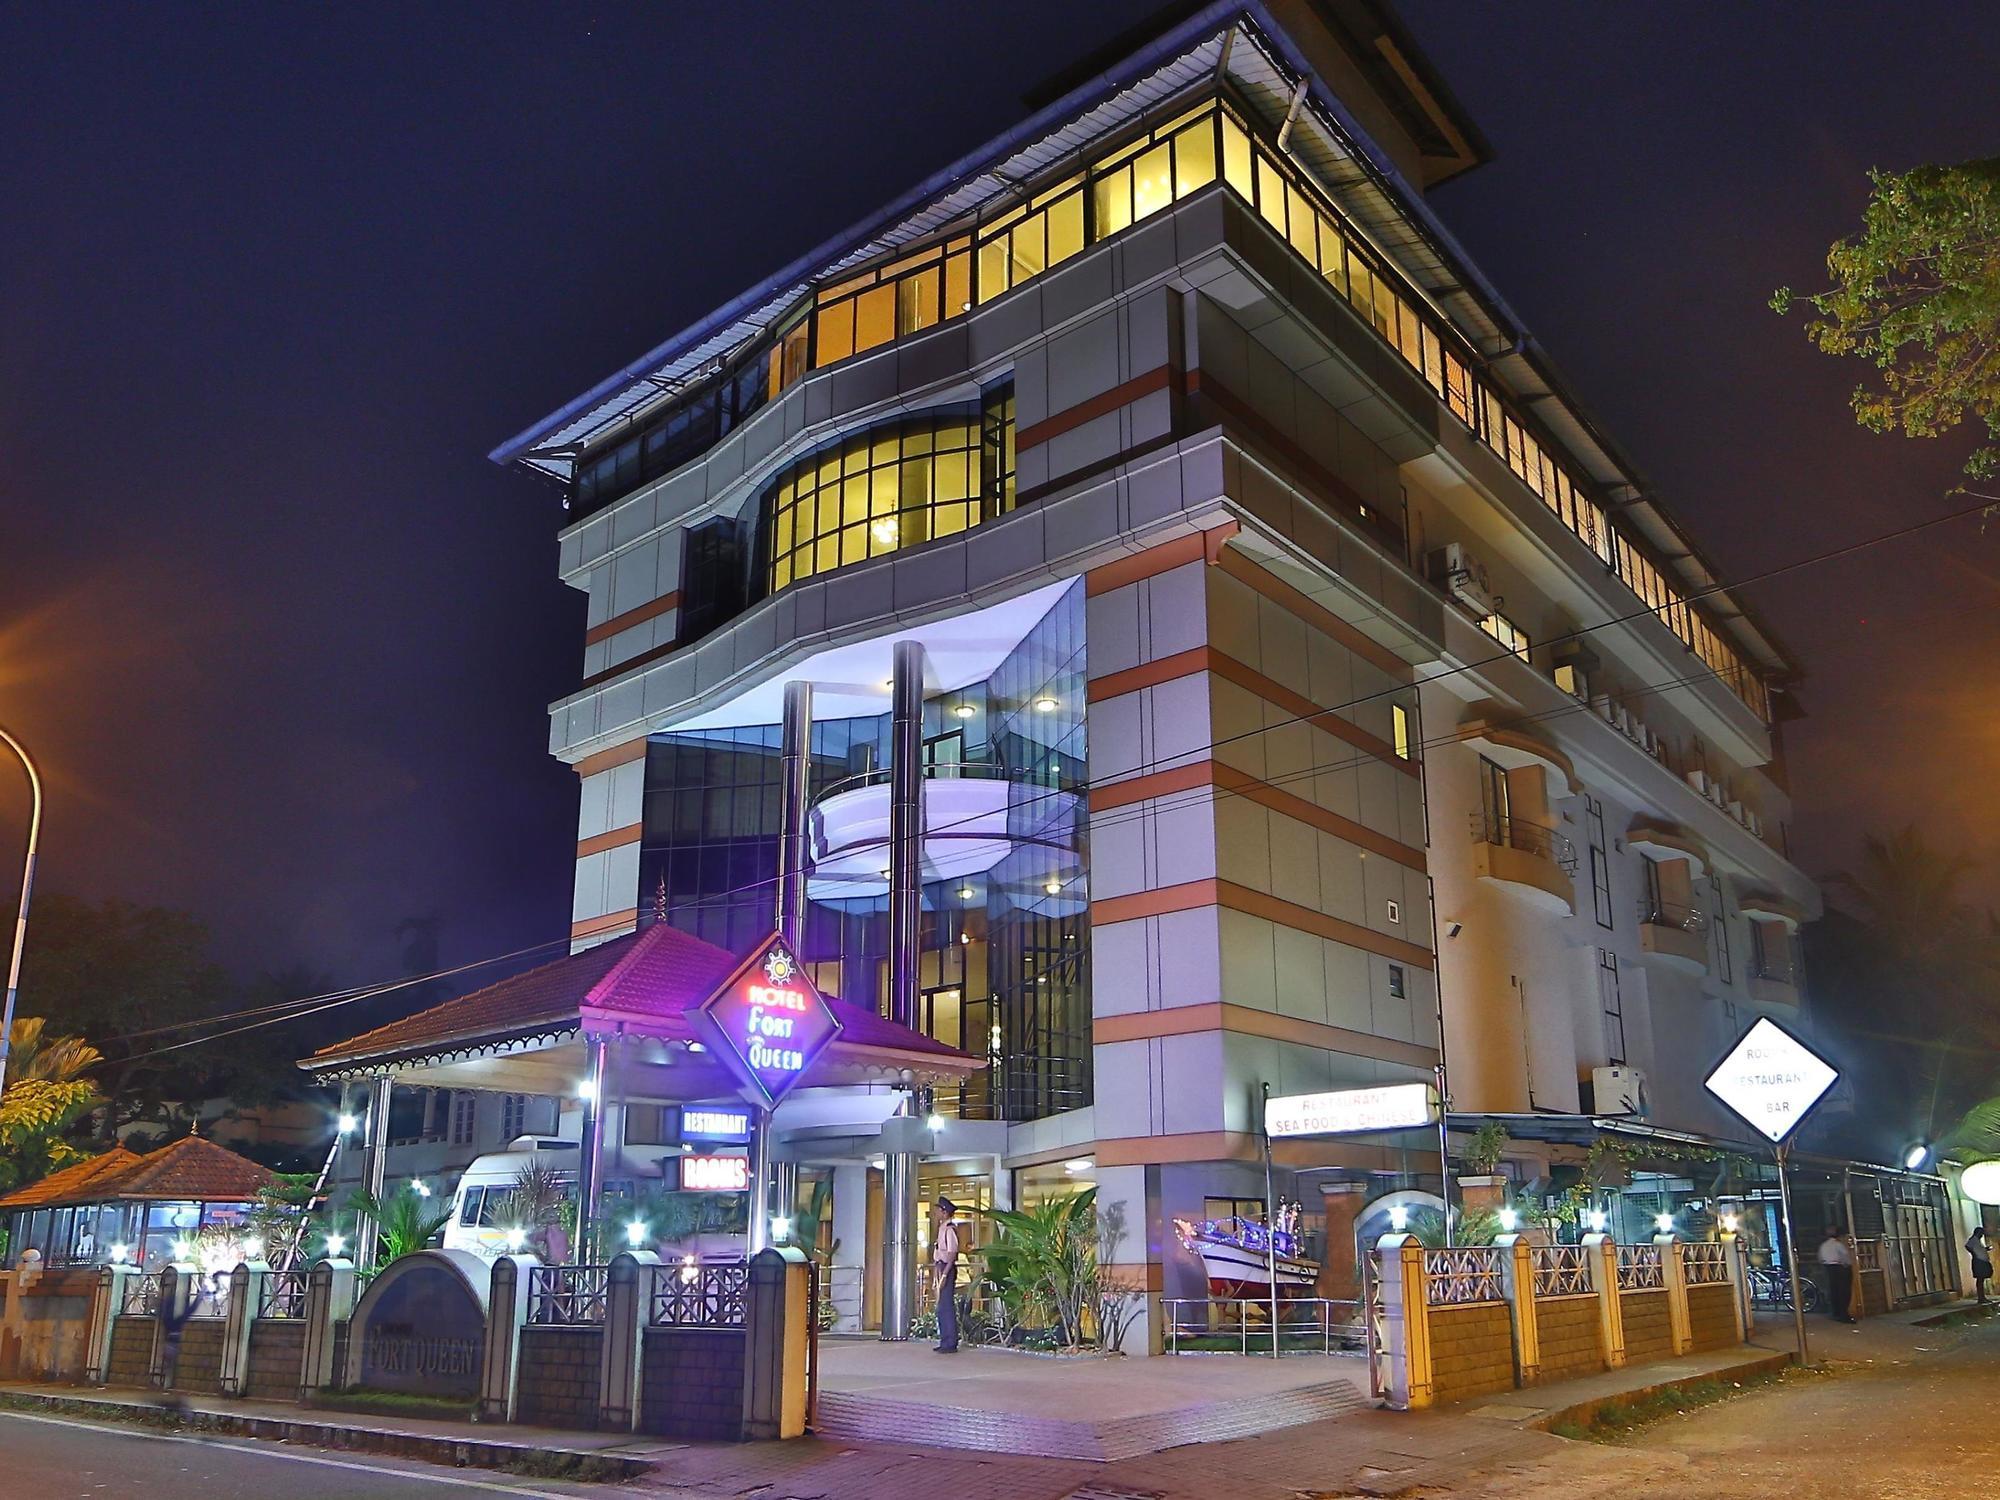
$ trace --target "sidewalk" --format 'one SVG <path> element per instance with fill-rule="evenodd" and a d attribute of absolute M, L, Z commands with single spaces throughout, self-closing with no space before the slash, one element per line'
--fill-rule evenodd
<path fill-rule="evenodd" d="M 1782 1362 L 1791 1355 L 1791 1320 L 1760 1316 L 1753 1344 L 1742 1348 L 1648 1364 L 1502 1394 L 1475 1404 L 1399 1414 L 1368 1406 L 1339 1417 L 1253 1436 L 1097 1462 L 934 1448 L 915 1430 L 899 1442 L 816 1437 L 790 1443 L 685 1444 L 627 1434 L 598 1434 L 308 1411 L 283 1403 L 192 1398 L 197 1421 L 243 1435 L 544 1474 L 574 1457 L 602 1462 L 614 1492 L 680 1500 L 717 1500 L 754 1491 L 767 1500 L 894 1500 L 947 1493 L 989 1500 L 1078 1500 L 1112 1496 L 1164 1500 L 1295 1500 L 1301 1493 L 1324 1496 L 1385 1495 L 1447 1484 L 1476 1470 L 1527 1468 L 1561 1455 L 1570 1445 L 1542 1429 L 1566 1411 L 1688 1380 L 1741 1378 Z M 1967 1329 L 1920 1326 L 1964 1303 L 1875 1317 L 1852 1327 L 1821 1317 L 1807 1323 L 1814 1360 L 1890 1364 L 1918 1358 L 1966 1337 Z M 151 1393 L 0 1385 L 0 1400 L 54 1406 L 85 1417 L 92 1406 L 150 1410 Z"/>

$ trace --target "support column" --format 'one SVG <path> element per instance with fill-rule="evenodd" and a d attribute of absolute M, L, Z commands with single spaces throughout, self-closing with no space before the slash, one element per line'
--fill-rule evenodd
<path fill-rule="evenodd" d="M 1672 1352 L 1676 1358 L 1691 1351 L 1692 1339 L 1684 1265 L 1679 1253 L 1675 1236 L 1669 1232 L 1653 1237 L 1661 1258 L 1662 1282 L 1667 1294 Z"/>
<path fill-rule="evenodd" d="M 746 1254 L 751 1257 L 770 1246 L 770 1193 L 771 1165 L 770 1152 L 773 1115 L 771 1111 L 760 1106 L 756 1110 L 749 1143 L 750 1183 Z"/>
<path fill-rule="evenodd" d="M 357 1298 L 355 1263 L 345 1259 L 324 1259 L 309 1271 L 304 1312 L 305 1338 L 299 1389 L 300 1400 L 309 1400 L 317 1391 L 340 1388 L 345 1372 L 336 1369 L 334 1358 L 337 1327 L 350 1321 Z"/>
<path fill-rule="evenodd" d="M 1541 1365 L 1537 1308 L 1534 1295 L 1534 1272 L 1531 1249 L 1525 1238 L 1517 1233 L 1505 1233 L 1496 1237 L 1495 1244 L 1500 1251 L 1502 1285 L 1509 1307 L 1513 1336 L 1516 1387 L 1532 1385 L 1539 1379 Z"/>
<path fill-rule="evenodd" d="M 586 1075 L 582 1103 L 578 1228 L 583 1263 L 594 1264 L 599 1262 L 601 1230 L 600 1217 L 603 1177 L 603 1123 L 607 1073 L 608 1039 L 602 1035 L 585 1035 Z"/>
<path fill-rule="evenodd" d="M 828 1278 L 828 1290 L 838 1318 L 834 1331 L 842 1333 L 861 1333 L 863 1327 L 865 1296 L 865 1269 L 868 1239 L 867 1229 L 868 1171 L 865 1162 L 835 1166 L 832 1199 L 835 1243 L 839 1248 Z"/>
<path fill-rule="evenodd" d="M 1383 1314 L 1383 1333 L 1387 1363 L 1384 1397 L 1391 1409 L 1406 1410 L 1427 1407 L 1435 1402 L 1422 1246 L 1414 1236 L 1392 1232 L 1379 1239 L 1376 1250 Z"/>
<path fill-rule="evenodd" d="M 85 1357 L 85 1382 L 91 1385 L 108 1384 L 112 1338 L 118 1316 L 124 1307 L 128 1284 L 139 1269 L 129 1263 L 112 1263 L 101 1268 L 92 1301 Z"/>
<path fill-rule="evenodd" d="M 882 1311 L 880 1336 L 883 1341 L 904 1341 L 909 1338 L 917 1301 L 917 1184 L 919 1155 L 916 1136 L 922 1122 L 904 1114 L 883 1122 L 882 1135 L 884 1150 Z M 907 1095 L 904 1108 L 910 1108 Z"/>
<path fill-rule="evenodd" d="M 393 1084 L 390 1076 L 383 1074 L 371 1080 L 366 1132 L 363 1179 L 365 1190 L 380 1204 L 385 1194 L 390 1105 Z M 357 1264 L 364 1269 L 372 1269 L 375 1264 L 380 1229 L 373 1215 L 363 1215 L 357 1227 Z"/>
<path fill-rule="evenodd" d="M 243 1396 L 247 1390 L 251 1340 L 262 1299 L 262 1286 L 269 1269 L 260 1257 L 257 1261 L 241 1263 L 231 1272 L 220 1371 L 221 1394 Z"/>
<path fill-rule="evenodd" d="M 892 685 L 889 932 L 890 1017 L 910 1027 L 917 1021 L 921 928 L 921 863 L 923 832 L 922 708 L 926 657 L 920 642 L 905 640 L 893 644 Z M 909 1118 L 914 1096 L 906 1096 L 901 1117 L 885 1123 L 884 1215 L 882 1340 L 908 1340 L 917 1298 L 917 1168 L 920 1146 L 913 1133 L 922 1122 Z"/>
<path fill-rule="evenodd" d="M 905 1026 L 915 1026 L 917 1017 L 921 930 L 921 864 L 923 833 L 922 711 L 926 655 L 920 642 L 905 640 L 894 643 L 892 688 L 889 932 L 890 1018 Z"/>
<path fill-rule="evenodd" d="M 612 1260 L 606 1272 L 606 1299 L 600 1351 L 598 1425 L 600 1431 L 635 1431 L 639 1422 L 643 1379 L 643 1344 L 650 1313 L 651 1291 L 660 1258 L 652 1251 L 625 1251 Z"/>
<path fill-rule="evenodd" d="M 808 824 L 810 777 L 810 746 L 813 688 L 809 681 L 791 680 L 785 684 L 783 706 L 781 815 L 776 930 L 796 952 L 802 941 L 806 903 L 806 832 Z"/>
<path fill-rule="evenodd" d="M 1724 1260 L 1732 1297 L 1733 1319 L 1737 1344 L 1746 1342 L 1755 1326 L 1750 1310 L 1747 1264 L 1743 1240 L 1739 1233 L 1724 1230 L 1718 1237 L 1724 1248 Z"/>
<path fill-rule="evenodd" d="M 784 1243 L 796 1243 L 791 1234 L 789 1222 L 795 1218 L 799 1193 L 800 1167 L 796 1161 L 775 1161 L 771 1166 L 772 1187 L 770 1213 L 773 1218 L 785 1218 L 788 1222 Z"/>
<path fill-rule="evenodd" d="M 1355 1230 L 1369 1190 L 1367 1183 L 1329 1183 L 1321 1186 L 1324 1214 L 1323 1261 L 1317 1284 L 1317 1295 L 1330 1300 L 1359 1301 L 1361 1285 Z"/>
<path fill-rule="evenodd" d="M 1606 1369 L 1622 1368 L 1628 1361 L 1619 1288 L 1617 1247 L 1608 1234 L 1592 1233 L 1582 1237 L 1586 1264 L 1598 1302 L 1599 1346 Z"/>

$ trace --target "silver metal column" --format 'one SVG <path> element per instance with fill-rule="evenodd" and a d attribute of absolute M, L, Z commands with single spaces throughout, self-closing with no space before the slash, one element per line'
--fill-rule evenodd
<path fill-rule="evenodd" d="M 912 1152 L 891 1150 L 884 1158 L 883 1270 L 880 1338 L 884 1341 L 908 1341 L 917 1300 L 916 1254 L 917 1186 L 917 1155 Z"/>
<path fill-rule="evenodd" d="M 785 683 L 783 712 L 781 822 L 777 892 L 777 931 L 796 950 L 802 942 L 806 899 L 806 833 L 808 813 L 813 690 L 810 681 L 794 680 Z"/>
<path fill-rule="evenodd" d="M 905 1027 L 917 1022 L 921 925 L 921 864 L 923 833 L 923 706 L 925 653 L 921 642 L 904 640 L 893 644 L 892 698 L 889 927 L 890 1017 Z"/>
<path fill-rule="evenodd" d="M 584 1263 L 595 1264 L 599 1260 L 600 1218 L 603 1176 L 603 1120 L 607 1081 L 608 1039 L 600 1034 L 585 1036 L 586 1071 L 581 1128 L 578 1228 Z"/>
<path fill-rule="evenodd" d="M 365 1190 L 380 1204 L 385 1196 L 390 1104 L 393 1084 L 390 1077 L 384 1073 L 371 1081 L 367 1119 L 363 1177 Z M 373 1268 L 378 1244 L 379 1226 L 373 1215 L 364 1215 L 357 1227 L 356 1265 L 364 1269 Z"/>
<path fill-rule="evenodd" d="M 758 1108 L 752 1128 L 749 1148 L 751 1182 L 747 1231 L 747 1253 L 752 1256 L 769 1247 L 770 1191 L 771 1169 L 770 1150 L 773 1115 L 768 1109 Z"/>
<path fill-rule="evenodd" d="M 777 1161 L 771 1164 L 772 1191 L 770 1212 L 773 1218 L 782 1217 L 788 1221 L 787 1243 L 796 1244 L 795 1232 L 788 1226 L 795 1221 L 800 1179 L 800 1167 L 797 1161 Z"/>

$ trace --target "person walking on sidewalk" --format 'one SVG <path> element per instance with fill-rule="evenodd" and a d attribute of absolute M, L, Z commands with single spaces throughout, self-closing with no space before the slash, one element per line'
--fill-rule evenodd
<path fill-rule="evenodd" d="M 1993 1267 L 1991 1257 L 1991 1246 L 1985 1229 L 1983 1225 L 1974 1228 L 1964 1246 L 1971 1259 L 1971 1269 L 1975 1284 L 1977 1304 L 1988 1303 L 1987 1284 L 1993 1277 Z"/>
<path fill-rule="evenodd" d="M 960 1239 L 954 1220 L 957 1205 L 947 1197 L 940 1196 L 932 1207 L 932 1267 L 939 1340 L 935 1351 L 945 1353 L 958 1353 L 957 1261 L 960 1253 Z"/>
<path fill-rule="evenodd" d="M 1840 1321 L 1850 1323 L 1856 1321 L 1851 1314 L 1850 1305 L 1853 1286 L 1853 1251 L 1835 1228 L 1828 1226 L 1818 1251 L 1818 1259 L 1828 1284 L 1830 1314 Z"/>

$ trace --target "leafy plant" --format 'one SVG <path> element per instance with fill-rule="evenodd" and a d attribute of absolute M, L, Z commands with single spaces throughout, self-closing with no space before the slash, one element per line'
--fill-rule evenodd
<path fill-rule="evenodd" d="M 988 1311 L 1007 1342 L 1075 1349 L 1093 1336 L 1102 1347 L 1117 1348 L 1143 1302 L 1143 1293 L 1102 1270 L 1123 1231 L 1121 1216 L 1098 1211 L 1094 1187 L 1070 1196 L 1052 1198 L 1026 1210 L 993 1210 L 997 1236 L 983 1251 L 986 1276 L 995 1293 Z"/>
<path fill-rule="evenodd" d="M 1856 358 L 1876 370 L 1878 383 L 1858 386 L 1850 399 L 1858 424 L 1871 430 L 1934 438 L 1971 421 L 1983 426 L 1987 441 L 1972 452 L 1963 471 L 1976 480 L 2000 475 L 2000 157 L 1951 166 L 1925 165 L 1904 173 L 1871 171 L 1872 192 L 1859 234 L 1836 242 L 1827 252 L 1828 287 L 1803 296 L 1781 287 L 1770 302 L 1782 316 L 1801 300 L 1819 315 L 1806 323 L 1807 337 L 1825 354 Z"/>
<path fill-rule="evenodd" d="M 1512 1141 L 1504 1125 L 1497 1121 L 1488 1120 L 1479 1126 L 1461 1155 L 1461 1164 L 1468 1175 L 1482 1176 L 1494 1174 Z"/>
<path fill-rule="evenodd" d="M 45 1079 L 27 1078 L 9 1083 L 0 1099 L 0 1191 L 8 1191 L 37 1181 L 49 1173 L 82 1160 L 89 1154 L 64 1138 L 67 1131 L 102 1102 L 92 1082 L 84 1079 L 62 1082 Z"/>
<path fill-rule="evenodd" d="M 35 1079 L 61 1083 L 78 1081 L 103 1061 L 98 1049 L 80 1037 L 48 1035 L 43 1017 L 18 1017 L 9 1031 L 9 1054 L 7 1062 L 7 1078 L 9 1082 Z"/>
<path fill-rule="evenodd" d="M 308 1210 L 316 1184 L 314 1174 L 301 1174 L 281 1174 L 277 1182 L 260 1190 L 248 1219 L 249 1232 L 263 1244 L 265 1263 L 278 1270 L 292 1269 L 303 1263 L 308 1239 L 314 1225 Z"/>
<path fill-rule="evenodd" d="M 366 1190 L 356 1191 L 348 1201 L 349 1208 L 374 1220 L 377 1226 L 376 1263 L 378 1268 L 404 1256 L 425 1248 L 450 1220 L 451 1212 L 448 1202 L 440 1211 L 433 1207 L 434 1200 L 418 1194 L 406 1185 L 384 1202 Z"/>
<path fill-rule="evenodd" d="M 1436 1249 L 1446 1248 L 1447 1244 L 1459 1246 L 1484 1246 L 1493 1244 L 1502 1231 L 1498 1214 L 1488 1209 L 1462 1210 L 1453 1214 L 1451 1234 L 1447 1238 L 1445 1214 L 1437 1209 L 1417 1208 L 1408 1217 L 1408 1230 L 1425 1248 Z"/>

